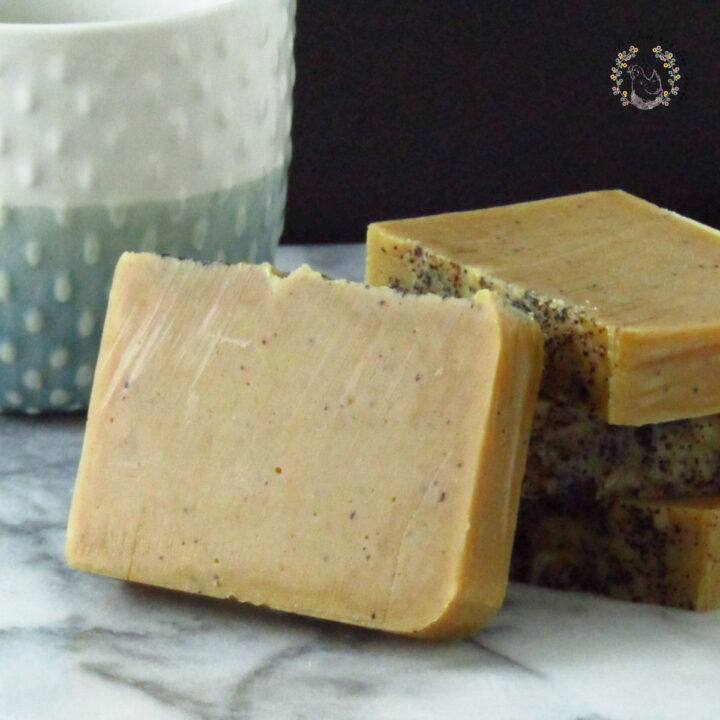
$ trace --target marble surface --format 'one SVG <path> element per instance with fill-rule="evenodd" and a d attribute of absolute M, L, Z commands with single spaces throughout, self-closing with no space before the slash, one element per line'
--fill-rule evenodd
<path fill-rule="evenodd" d="M 499 720 L 716 720 L 720 715 L 720 613 L 702 614 L 623 603 L 512 584 L 504 607 L 487 629 L 461 642 L 425 643 L 228 603 L 147 588 L 71 570 L 63 560 L 64 531 L 84 426 L 83 417 L 34 419 L 0 416 L 0 716 L 1 720 L 150 718 L 154 720 L 296 719 L 401 720 L 436 718 Z M 305 261 L 335 277 L 362 277 L 362 246 L 347 248 L 282 248 L 277 264 L 287 270 Z"/>

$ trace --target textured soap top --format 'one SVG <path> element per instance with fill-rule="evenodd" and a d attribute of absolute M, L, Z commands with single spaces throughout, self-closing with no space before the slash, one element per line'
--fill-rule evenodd
<path fill-rule="evenodd" d="M 720 232 L 621 191 L 602 191 L 466 212 L 382 223 L 382 228 L 401 237 L 408 237 L 467 265 L 482 267 L 484 271 L 541 295 L 562 299 L 567 304 L 584 308 L 598 321 L 641 328 L 671 328 L 720 324 Z"/>

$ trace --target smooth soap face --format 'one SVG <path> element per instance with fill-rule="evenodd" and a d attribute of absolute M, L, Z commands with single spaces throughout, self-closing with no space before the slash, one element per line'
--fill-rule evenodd
<path fill-rule="evenodd" d="M 129 580 L 241 601 L 390 631 L 440 637 L 464 634 L 482 625 L 500 607 L 505 591 L 521 480 L 542 360 L 542 338 L 537 324 L 484 291 L 474 301 L 408 296 L 386 289 L 325 280 L 305 267 L 282 279 L 268 266 L 206 266 L 143 254 L 125 254 L 118 264 L 111 294 L 68 531 L 66 553 L 74 567 Z"/>
<path fill-rule="evenodd" d="M 512 564 L 512 579 L 568 590 L 590 591 L 623 600 L 672 606 L 700 611 L 720 609 L 720 496 L 703 498 L 651 500 L 621 499 L 587 505 L 577 505 L 556 499 L 526 499 L 522 503 Z"/>
<path fill-rule="evenodd" d="M 510 303 L 535 315 L 546 336 L 546 369 L 541 393 L 551 399 L 590 403 L 603 419 L 613 424 L 640 425 L 720 413 L 720 233 L 621 191 L 601 191 L 469 212 L 378 223 L 369 226 L 367 280 L 372 285 L 388 285 L 412 291 L 471 297 L 482 286 L 502 292 Z"/>

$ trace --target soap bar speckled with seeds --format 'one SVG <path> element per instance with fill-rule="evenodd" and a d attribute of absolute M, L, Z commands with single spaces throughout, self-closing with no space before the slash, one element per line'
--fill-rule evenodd
<path fill-rule="evenodd" d="M 546 369 L 540 394 L 554 400 L 589 403 L 601 418 L 612 424 L 641 425 L 720 413 L 720 232 L 620 191 L 602 191 L 481 210 L 372 224 L 368 232 L 367 282 L 417 292 L 431 292 L 449 296 L 471 296 L 480 288 L 492 288 L 505 296 L 508 302 L 534 315 L 545 333 Z"/>
<path fill-rule="evenodd" d="M 66 555 L 74 567 L 134 581 L 255 604 L 400 633 L 439 637 L 464 635 L 483 625 L 501 605 L 505 593 L 522 475 L 542 363 L 542 336 L 537 323 L 484 290 L 470 300 L 404 295 L 389 289 L 324 279 L 306 266 L 282 278 L 268 266 L 200 264 L 144 254 L 124 254 L 116 269 L 91 399 L 87 429 L 68 527 Z"/>
<path fill-rule="evenodd" d="M 591 591 L 619 599 L 706 611 L 720 608 L 720 496 L 715 497 L 654 500 L 620 499 L 583 505 L 560 498 L 528 499 L 522 501 L 512 565 L 512 579 L 567 590 Z"/>
<path fill-rule="evenodd" d="M 589 499 L 595 496 L 607 498 L 640 497 L 646 498 L 720 495 L 720 414 L 639 427 L 610 425 L 593 414 L 587 407 L 540 399 L 536 407 L 523 487 L 523 496 L 564 495 Z"/>

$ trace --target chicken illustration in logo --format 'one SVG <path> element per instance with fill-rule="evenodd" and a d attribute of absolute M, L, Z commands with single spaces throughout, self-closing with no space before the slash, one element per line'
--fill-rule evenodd
<path fill-rule="evenodd" d="M 648 110 L 653 108 L 662 103 L 664 99 L 662 81 L 656 69 L 653 69 L 649 77 L 645 73 L 644 69 L 639 64 L 633 64 L 628 68 L 628 72 L 631 79 L 631 84 L 630 103 L 640 110 Z"/>
<path fill-rule="evenodd" d="M 636 59 L 640 53 L 640 48 L 632 44 L 629 48 L 618 53 L 610 72 L 610 78 L 613 83 L 612 92 L 619 100 L 623 107 L 631 106 L 641 110 L 649 110 L 662 105 L 667 107 L 673 99 L 677 97 L 680 90 L 680 68 L 674 53 L 657 45 L 639 57 L 643 58 L 641 65 Z M 626 87 L 629 81 L 630 87 Z"/>

